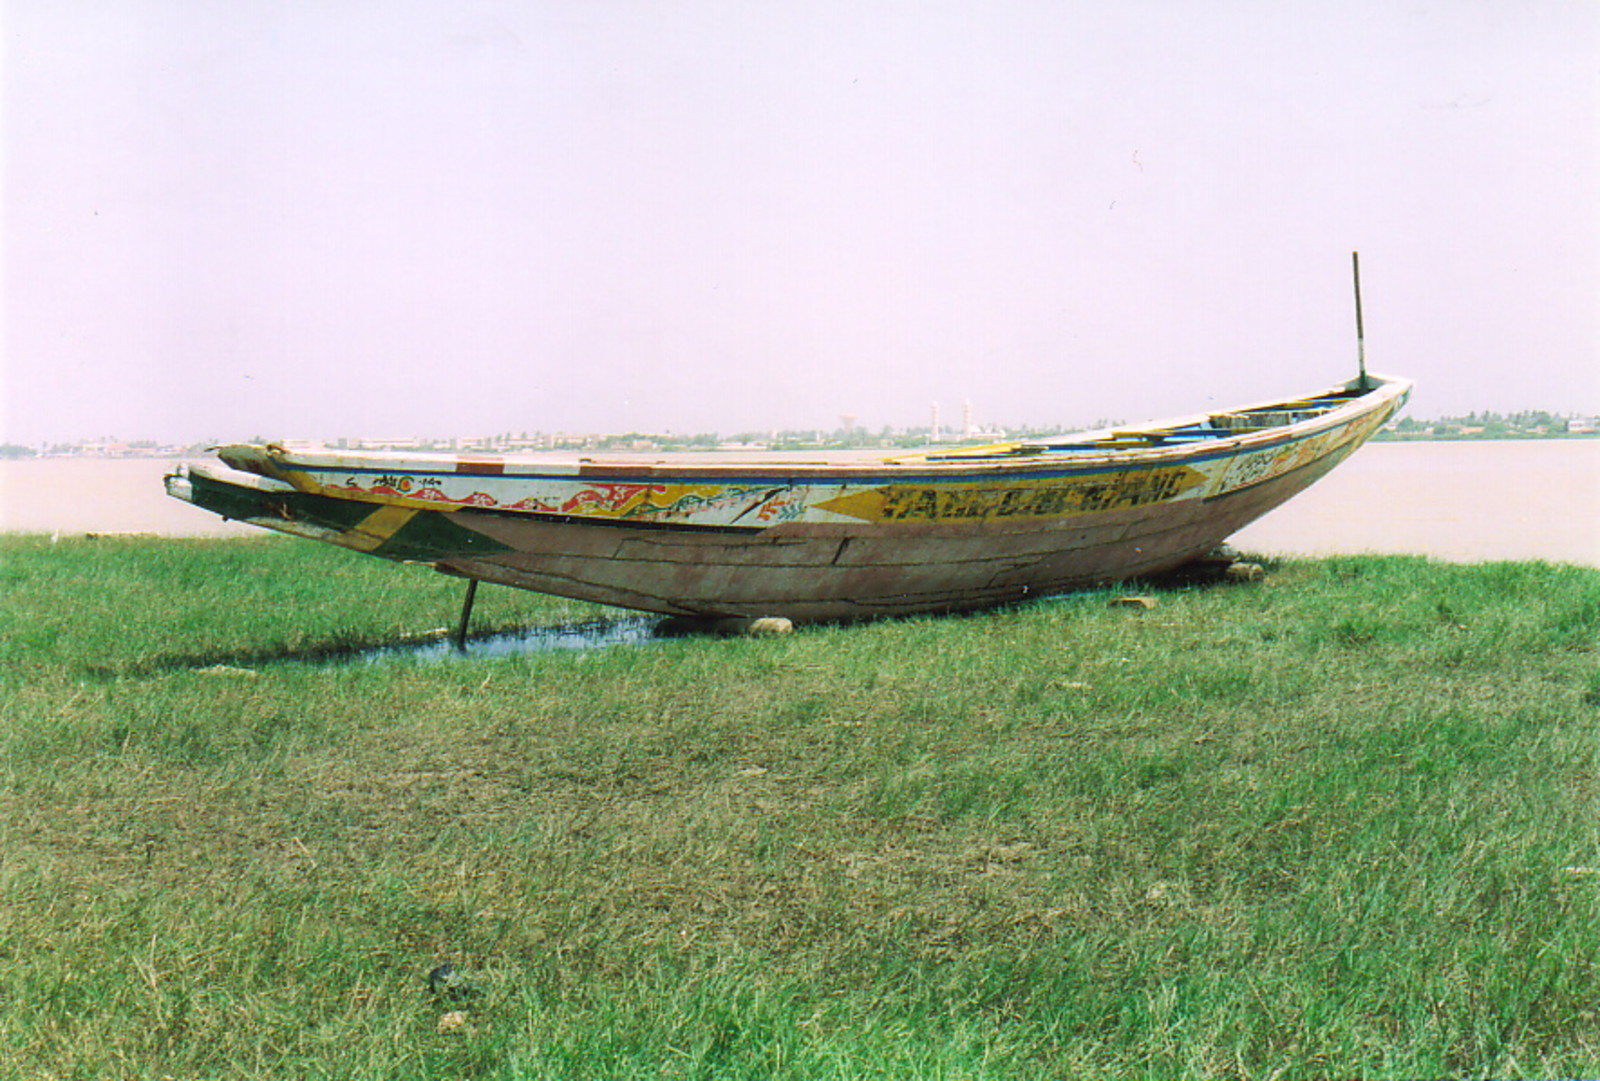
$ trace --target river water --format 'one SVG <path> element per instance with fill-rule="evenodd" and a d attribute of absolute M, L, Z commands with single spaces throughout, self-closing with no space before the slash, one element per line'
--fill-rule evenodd
<path fill-rule="evenodd" d="M 1419 442 L 1370 443 L 1301 495 L 1236 534 L 1231 543 L 1241 550 L 1267 554 L 1416 553 L 1453 561 L 1540 559 L 1600 566 L 1600 439 Z"/>
<path fill-rule="evenodd" d="M 1259 554 L 1417 553 L 1449 560 L 1542 559 L 1600 566 L 1600 439 L 1381 443 L 1369 444 L 1303 494 L 1234 536 L 1234 547 Z M 175 464 L 172 459 L 69 459 L 0 460 L 0 531 L 68 533 L 99 532 L 149 532 L 164 535 L 250 535 L 262 531 L 223 520 L 165 495 L 160 478 Z"/>

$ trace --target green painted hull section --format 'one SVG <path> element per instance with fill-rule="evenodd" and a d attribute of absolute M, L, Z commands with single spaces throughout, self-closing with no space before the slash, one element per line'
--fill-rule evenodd
<path fill-rule="evenodd" d="M 197 473 L 190 477 L 194 505 L 228 518 L 302 535 L 307 525 L 334 534 L 346 534 L 375 513 L 373 505 L 299 492 L 269 492 L 229 485 Z M 387 539 L 367 553 L 398 561 L 433 563 L 445 559 L 490 556 L 511 551 L 507 545 L 456 524 L 451 513 L 421 510 Z"/>

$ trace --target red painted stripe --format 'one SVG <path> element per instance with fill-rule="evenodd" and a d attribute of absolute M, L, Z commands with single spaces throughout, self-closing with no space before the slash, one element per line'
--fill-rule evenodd
<path fill-rule="evenodd" d="M 650 464 L 628 463 L 614 465 L 593 463 L 583 463 L 579 469 L 579 476 L 583 478 L 601 478 L 624 477 L 637 480 L 641 483 L 664 483 L 654 475 L 655 469 Z M 689 482 L 677 477 L 673 477 L 665 482 Z M 698 483 L 707 483 L 703 480 Z"/>
<path fill-rule="evenodd" d="M 504 474 L 505 464 L 503 460 L 476 460 L 458 459 L 456 464 L 455 473 L 460 474 L 487 475 L 500 475 Z"/>

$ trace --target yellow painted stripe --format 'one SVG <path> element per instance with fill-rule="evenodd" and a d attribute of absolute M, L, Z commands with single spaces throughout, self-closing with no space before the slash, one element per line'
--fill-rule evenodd
<path fill-rule="evenodd" d="M 815 508 L 871 522 L 896 521 L 923 523 L 970 523 L 977 521 L 1062 518 L 1083 514 L 1120 510 L 1177 499 L 1206 480 L 1207 475 L 1185 464 L 1061 478 L 1020 478 L 1012 481 L 968 484 L 892 484 L 836 497 L 814 504 Z"/>
<path fill-rule="evenodd" d="M 337 541 L 342 546 L 363 552 L 372 552 L 383 544 L 420 512 L 416 509 L 391 505 L 382 505 L 355 526 L 343 533 Z"/>

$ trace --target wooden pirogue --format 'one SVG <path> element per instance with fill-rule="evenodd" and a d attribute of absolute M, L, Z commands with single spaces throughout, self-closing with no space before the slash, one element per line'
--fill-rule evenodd
<path fill-rule="evenodd" d="M 1235 531 L 1303 490 L 1352 452 L 1401 407 L 1412 385 L 1404 379 L 1363 374 L 1358 379 L 1315 394 L 1169 421 L 1039 441 L 850 460 L 736 460 L 711 454 L 642 460 L 349 452 L 235 444 L 216 449 L 222 463 L 183 468 L 165 479 L 169 494 L 228 518 L 478 580 L 648 611 L 696 616 L 784 616 L 798 621 L 841 620 L 979 608 L 1175 568 L 1208 552 Z"/>

